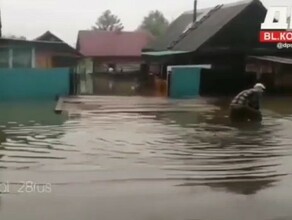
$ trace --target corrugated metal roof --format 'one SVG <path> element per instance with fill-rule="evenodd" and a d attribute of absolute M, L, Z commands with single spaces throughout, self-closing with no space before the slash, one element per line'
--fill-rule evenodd
<path fill-rule="evenodd" d="M 166 50 L 170 43 L 174 40 L 179 37 L 188 26 L 188 25 L 192 24 L 193 20 L 193 11 L 187 11 L 189 12 L 185 12 L 182 14 L 175 20 L 171 23 L 167 30 L 165 34 L 156 40 L 150 47 L 155 50 Z M 198 18 L 203 12 L 202 10 L 198 10 Z"/>
<path fill-rule="evenodd" d="M 286 64 L 292 64 L 292 58 L 283 57 L 269 56 L 249 56 L 248 58 L 254 59 L 267 61 L 279 63 Z"/>
<path fill-rule="evenodd" d="M 196 25 L 193 30 L 190 31 L 184 38 L 174 45 L 171 49 L 176 50 L 186 50 L 195 51 L 217 33 L 226 25 L 231 21 L 245 9 L 251 4 L 255 2 L 260 2 L 257 0 L 245 0 L 247 1 L 236 2 L 238 3 L 226 4 L 219 9 L 210 14 L 209 17 L 200 24 Z"/>
<path fill-rule="evenodd" d="M 198 21 L 186 32 L 188 33 L 182 33 L 187 25 L 192 22 L 193 16 L 191 12 L 184 13 L 174 21 L 167 31 L 164 37 L 160 39 L 157 43 L 153 45 L 153 50 L 165 50 L 188 51 L 195 51 L 205 43 L 231 21 L 242 12 L 250 5 L 254 3 L 259 4 L 264 7 L 259 0 L 246 0 L 242 1 L 229 4 L 218 5 L 214 7 L 198 10 L 200 13 Z M 217 7 L 216 11 L 214 9 Z"/>
<path fill-rule="evenodd" d="M 149 43 L 149 42 L 153 41 L 153 37 L 151 34 L 144 32 L 125 32 L 97 31 L 80 31 L 78 37 L 77 49 L 85 56 L 94 57 L 137 57 L 141 56 L 142 49 L 146 47 Z"/>

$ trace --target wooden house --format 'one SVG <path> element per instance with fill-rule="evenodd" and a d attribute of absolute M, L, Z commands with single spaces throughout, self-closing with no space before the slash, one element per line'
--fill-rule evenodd
<path fill-rule="evenodd" d="M 278 50 L 275 44 L 262 44 L 259 39 L 260 27 L 265 18 L 267 10 L 259 0 L 246 0 L 230 4 L 222 4 L 209 8 L 198 10 L 194 8 L 193 12 L 186 12 L 173 22 L 166 34 L 159 39 L 149 48 L 143 54 L 144 59 L 153 66 L 158 76 L 159 81 L 166 82 L 167 70 L 167 65 L 184 65 L 205 64 L 212 65 L 211 69 L 203 70 L 201 74 L 201 84 L 200 86 L 201 94 L 233 93 L 250 86 L 257 81 L 257 76 L 252 72 L 246 72 L 247 58 L 251 56 L 277 56 L 286 57 L 292 55 L 291 49 L 283 50 Z"/>
<path fill-rule="evenodd" d="M 25 40 L 4 38 L 0 38 L 0 68 L 45 68 L 43 69 L 58 67 L 74 67 L 81 56 L 79 52 L 64 42 L 62 41 L 49 40 L 38 38 L 35 40 Z"/>
<path fill-rule="evenodd" d="M 44 49 L 39 51 L 39 54 L 37 54 L 37 63 L 44 66 L 51 67 L 68 67 L 72 68 L 76 66 L 78 62 L 82 57 L 81 53 L 77 50 L 49 31 L 48 31 L 34 40 L 44 42 L 50 42 L 51 44 L 56 43 L 56 45 L 60 44 L 60 47 L 50 47 L 48 43 L 47 47 Z"/>
<path fill-rule="evenodd" d="M 27 40 L 4 38 L 0 38 L 0 101 L 5 100 L 34 99 L 55 99 L 56 96 L 74 94 L 76 82 L 74 80 L 72 70 L 81 56 L 79 52 L 64 42 L 60 41 L 43 39 L 42 37 L 34 40 Z"/>
<path fill-rule="evenodd" d="M 78 71 L 81 73 L 96 73 L 113 72 L 117 73 L 134 72 L 140 71 L 141 67 L 144 62 L 142 58 L 141 53 L 142 49 L 148 45 L 153 39 L 153 38 L 149 33 L 136 31 L 132 32 L 118 31 L 120 32 L 112 31 L 103 31 L 95 30 L 93 31 L 80 31 L 78 35 L 77 44 L 77 50 L 85 57 L 79 63 Z"/>

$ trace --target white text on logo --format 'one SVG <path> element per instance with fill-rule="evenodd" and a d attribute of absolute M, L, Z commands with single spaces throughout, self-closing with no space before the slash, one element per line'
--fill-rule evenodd
<path fill-rule="evenodd" d="M 291 11 L 290 20 L 288 23 L 288 7 L 287 7 L 281 6 L 283 7 L 269 7 L 266 15 L 264 23 L 261 24 L 261 29 L 264 30 L 287 30 L 292 29 L 292 23 L 291 25 L 292 15 L 292 9 Z M 275 17 L 277 14 L 279 15 L 277 19 L 277 22 L 274 22 Z"/>

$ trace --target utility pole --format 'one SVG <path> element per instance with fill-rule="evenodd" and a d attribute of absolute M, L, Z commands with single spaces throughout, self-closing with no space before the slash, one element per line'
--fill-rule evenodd
<path fill-rule="evenodd" d="M 194 9 L 193 14 L 193 22 L 195 23 L 197 19 L 197 0 L 194 0 L 194 6 L 193 11 Z"/>

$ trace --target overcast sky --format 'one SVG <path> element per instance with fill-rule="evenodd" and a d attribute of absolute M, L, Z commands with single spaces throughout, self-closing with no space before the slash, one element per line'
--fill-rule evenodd
<path fill-rule="evenodd" d="M 143 18 L 149 11 L 157 9 L 163 12 L 167 19 L 172 20 L 185 11 L 192 10 L 193 4 L 193 0 L 0 0 L 2 17 L 3 34 L 8 34 L 21 35 L 30 39 L 34 38 L 48 30 L 54 33 L 64 40 L 72 45 L 75 45 L 77 34 L 79 30 L 89 29 L 95 22 L 100 14 L 108 8 L 115 14 L 119 16 L 125 26 L 125 30 L 133 30 L 142 22 Z M 238 0 L 198 0 L 198 8 L 210 7 L 217 4 L 234 2 Z M 267 6 L 272 5 L 277 6 L 292 5 L 292 0 L 261 0 Z"/>

